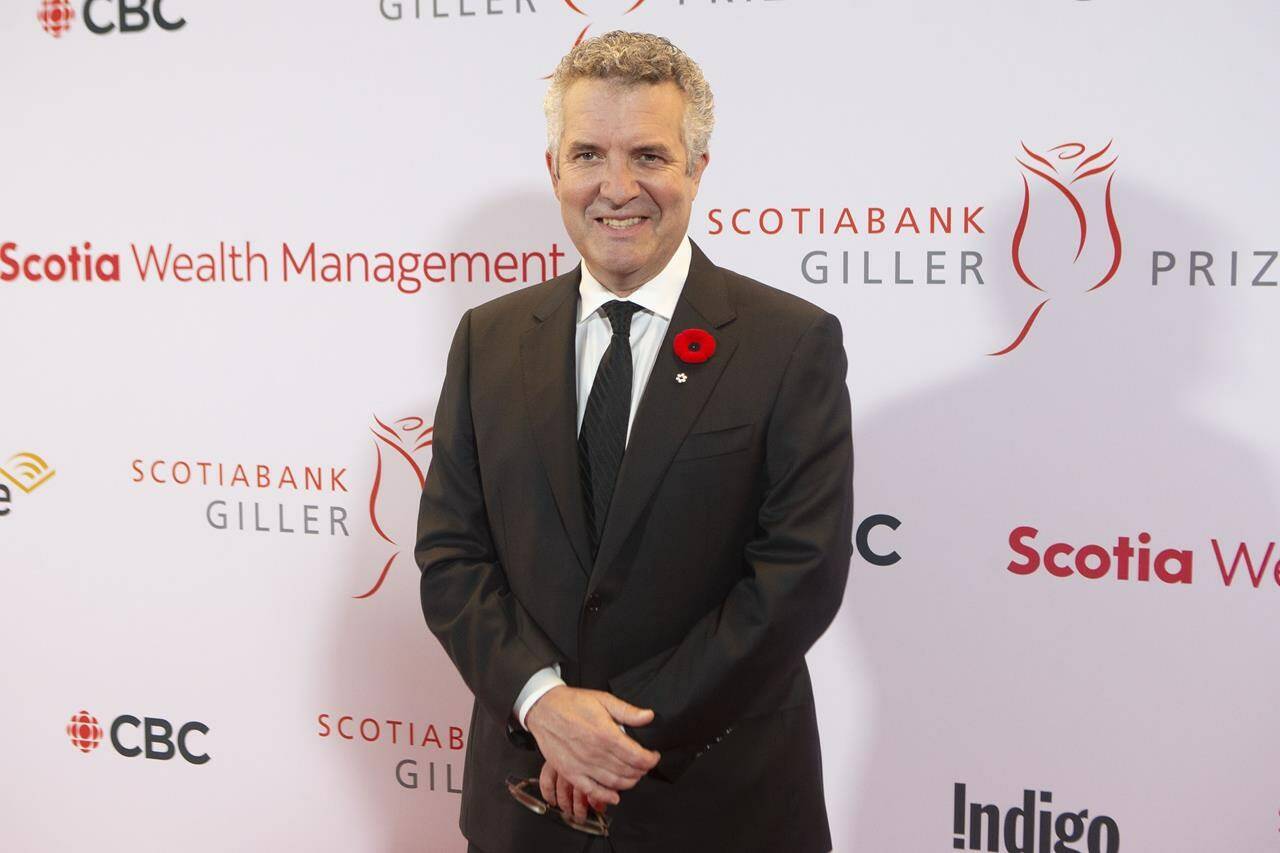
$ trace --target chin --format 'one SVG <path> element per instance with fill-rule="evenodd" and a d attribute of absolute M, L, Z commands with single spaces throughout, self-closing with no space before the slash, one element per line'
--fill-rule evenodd
<path fill-rule="evenodd" d="M 632 250 L 617 251 L 606 248 L 596 254 L 597 262 L 592 265 L 617 275 L 623 275 L 631 273 L 643 266 L 648 256 L 641 252 Z"/>

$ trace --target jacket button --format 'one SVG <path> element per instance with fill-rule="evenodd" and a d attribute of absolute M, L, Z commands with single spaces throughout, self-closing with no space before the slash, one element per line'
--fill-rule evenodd
<path fill-rule="evenodd" d="M 601 606 L 601 596 L 597 593 L 593 592 L 586 598 L 586 608 L 588 612 L 594 613 L 599 611 Z"/>

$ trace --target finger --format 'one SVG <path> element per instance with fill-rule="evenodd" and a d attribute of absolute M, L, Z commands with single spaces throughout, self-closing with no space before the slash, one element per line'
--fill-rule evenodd
<path fill-rule="evenodd" d="M 572 810 L 573 787 L 568 778 L 563 774 L 557 774 L 556 785 L 556 802 L 562 811 L 567 813 Z"/>
<path fill-rule="evenodd" d="M 660 753 L 642 747 L 632 738 L 610 724 L 603 728 L 593 727 L 588 730 L 587 736 L 578 738 L 570 747 L 581 768 L 591 768 L 595 777 L 602 783 L 615 789 L 632 786 L 659 762 Z"/>
<path fill-rule="evenodd" d="M 654 714 L 652 709 L 639 707 L 605 691 L 600 691 L 598 698 L 616 721 L 630 725 L 641 726 L 652 722 Z"/>
<path fill-rule="evenodd" d="M 557 774 L 553 766 L 547 761 L 543 766 L 539 780 L 540 791 L 544 800 L 551 806 L 556 806 L 556 784 Z"/>
<path fill-rule="evenodd" d="M 616 791 L 633 787 L 651 769 L 649 761 L 643 760 L 638 767 L 618 756 L 619 742 L 613 738 L 626 738 L 619 732 L 613 735 L 604 734 L 598 729 L 592 729 L 588 735 L 580 738 L 570 745 L 570 769 L 579 776 L 587 773 L 602 785 Z"/>
<path fill-rule="evenodd" d="M 658 753 L 641 748 L 637 754 L 624 742 L 613 741 L 605 754 L 596 761 L 596 765 L 604 775 L 595 775 L 596 780 L 617 790 L 624 788 L 634 787 L 658 762 Z"/>
<path fill-rule="evenodd" d="M 645 773 L 621 763 L 605 754 L 599 762 L 587 761 L 585 766 L 590 768 L 590 777 L 598 788 L 616 791 L 629 789 L 635 786 Z M 604 764 L 621 768 L 622 772 L 615 772 L 604 768 Z M 588 793 L 594 793 L 595 788 L 587 787 Z"/>
<path fill-rule="evenodd" d="M 600 802 L 616 804 L 620 802 L 620 797 L 616 790 L 599 782 L 596 778 L 589 776 L 583 776 L 573 785 L 574 791 L 582 793 L 584 797 L 591 797 Z"/>
<path fill-rule="evenodd" d="M 631 737 L 619 731 L 610 734 L 608 752 L 610 757 L 619 764 L 601 761 L 602 765 L 622 776 L 636 770 L 642 775 L 652 769 L 660 761 L 660 752 L 643 747 Z"/>
<path fill-rule="evenodd" d="M 586 820 L 588 812 L 587 795 L 580 789 L 575 786 L 573 797 L 573 812 L 575 819 L 581 822 Z"/>

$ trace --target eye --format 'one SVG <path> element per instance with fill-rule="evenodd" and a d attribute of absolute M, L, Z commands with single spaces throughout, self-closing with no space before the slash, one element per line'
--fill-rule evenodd
<path fill-rule="evenodd" d="M 597 156 L 595 152 L 588 151 L 584 151 L 579 153 L 575 156 L 575 159 L 580 160 L 585 157 L 592 156 L 592 157 Z"/>
<path fill-rule="evenodd" d="M 639 156 L 647 163 L 653 163 L 660 162 L 662 158 L 659 155 L 651 153 L 643 153 Z"/>

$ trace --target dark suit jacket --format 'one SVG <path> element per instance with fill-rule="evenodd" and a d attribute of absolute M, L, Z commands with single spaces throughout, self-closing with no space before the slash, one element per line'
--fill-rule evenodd
<path fill-rule="evenodd" d="M 695 243 L 689 274 L 636 413 L 597 556 L 592 562 L 577 463 L 574 341 L 580 268 L 466 311 L 453 339 L 434 425 L 433 455 L 421 499 L 416 550 L 425 620 L 475 695 L 465 759 L 460 828 L 487 853 L 581 851 L 587 837 L 515 803 L 503 785 L 508 772 L 537 777 L 544 762 L 531 735 L 510 723 L 515 697 L 533 672 L 558 660 L 568 685 L 605 690 L 656 713 L 652 724 L 627 731 L 643 746 L 661 751 L 661 763 L 609 809 L 612 845 L 618 853 L 705 851 L 826 853 L 831 845 L 822 787 L 820 744 L 805 653 L 832 622 L 843 598 L 852 551 L 852 441 L 842 333 L 838 318 L 799 298 L 713 265 Z M 703 364 L 682 363 L 672 348 L 676 332 L 699 326 L 716 337 L 715 354 Z"/>

